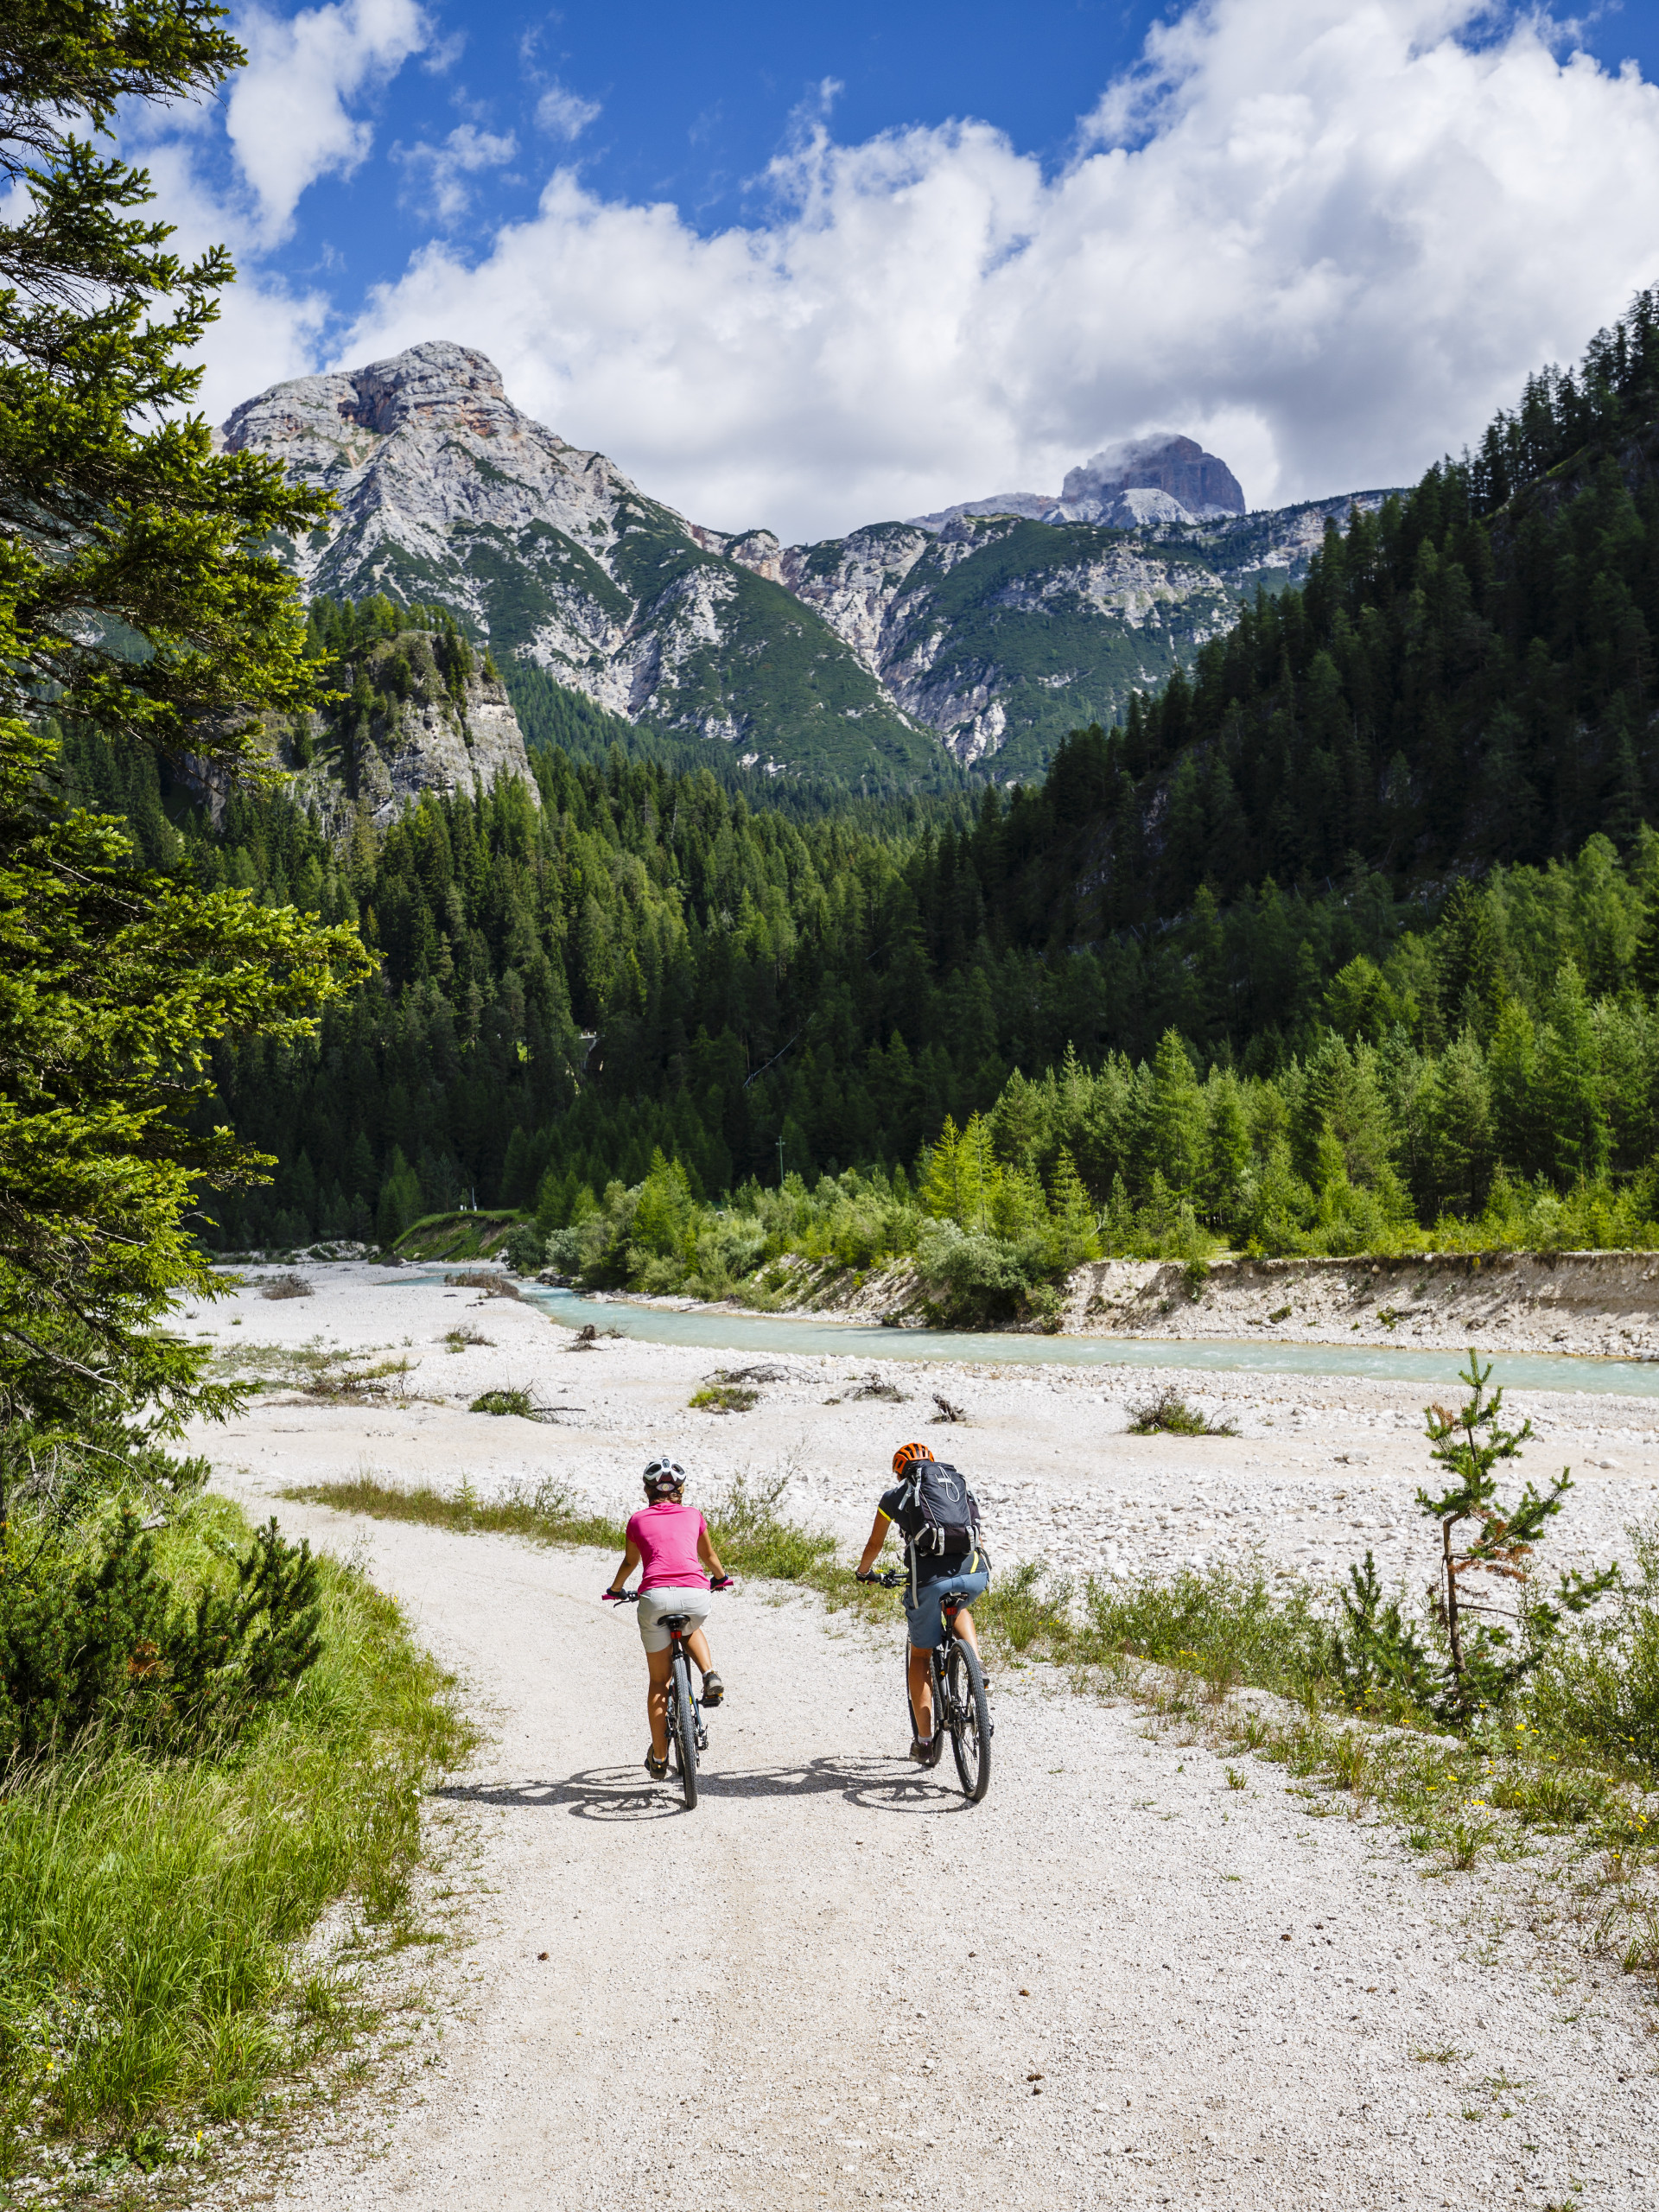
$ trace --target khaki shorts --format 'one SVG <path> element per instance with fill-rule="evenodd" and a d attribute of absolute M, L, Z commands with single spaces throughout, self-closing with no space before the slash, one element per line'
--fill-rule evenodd
<path fill-rule="evenodd" d="M 693 1626 L 700 1624 L 710 1611 L 710 1592 L 701 1585 L 688 1587 L 661 1586 L 642 1594 L 636 1607 L 640 1638 L 647 1652 L 658 1652 L 668 1649 L 672 1640 L 667 1629 L 660 1625 L 662 1616 L 686 1615 Z"/>

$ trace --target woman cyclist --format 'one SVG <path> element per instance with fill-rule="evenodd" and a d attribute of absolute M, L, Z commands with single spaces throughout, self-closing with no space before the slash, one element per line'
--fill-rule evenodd
<path fill-rule="evenodd" d="M 869 1580 L 891 1528 L 897 1522 L 905 1541 L 907 1579 L 904 1592 L 910 1647 L 907 1665 L 909 1698 L 916 1730 L 910 1750 L 910 1758 L 924 1765 L 930 1759 L 933 1724 L 930 1652 L 947 1643 L 950 1631 L 944 1623 L 943 1600 L 947 1594 L 959 1593 L 969 1601 L 985 1593 L 989 1574 L 976 1544 L 950 1566 L 937 1555 L 917 1552 L 915 1540 L 926 1518 L 912 1500 L 909 1471 L 916 1461 L 934 1461 L 934 1453 L 925 1443 L 902 1445 L 891 1463 L 897 1482 L 880 1497 L 870 1535 L 856 1572 L 860 1580 Z M 976 1634 L 966 1603 L 956 1612 L 955 1632 L 977 1653 Z"/>
<path fill-rule="evenodd" d="M 718 1707 L 725 1694 L 701 1624 L 709 1613 L 709 1590 L 730 1588 L 730 1580 L 715 1554 L 703 1515 L 681 1501 L 686 1471 L 673 1459 L 660 1456 L 647 1465 L 643 1479 L 648 1503 L 628 1521 L 622 1562 L 602 1594 L 606 1599 L 620 1599 L 628 1576 L 636 1565 L 643 1565 L 637 1618 L 648 1665 L 647 1710 L 652 1738 L 645 1764 L 653 1780 L 664 1779 L 668 1770 L 667 1694 L 671 1666 L 671 1638 L 661 1622 L 664 1615 L 685 1615 L 698 1624 L 684 1641 L 702 1676 L 702 1703 Z"/>

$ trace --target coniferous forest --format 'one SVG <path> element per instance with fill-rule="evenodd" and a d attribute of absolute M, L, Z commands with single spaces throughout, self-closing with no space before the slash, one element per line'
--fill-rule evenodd
<path fill-rule="evenodd" d="M 1596 340 L 1576 372 L 1539 375 L 1469 457 L 1434 466 L 1411 493 L 1330 532 L 1303 588 L 1257 603 L 1121 728 L 1075 733 L 1039 786 L 862 800 L 805 785 L 764 786 L 680 741 L 632 732 L 533 671 L 516 671 L 537 790 L 425 801 L 388 830 L 333 839 L 291 799 L 232 798 L 217 827 L 90 741 L 70 748 L 80 791 L 126 812 L 151 861 L 188 856 L 198 874 L 361 926 L 378 972 L 326 1014 L 315 1043 L 226 1045 L 216 1066 L 219 1101 L 240 1135 L 277 1158 L 274 1181 L 217 1200 L 208 1236 L 228 1249 L 395 1236 L 420 1215 L 469 1202 L 533 1209 L 550 1230 L 664 1160 L 678 1165 L 690 1198 L 861 1169 L 910 1191 L 940 1132 L 982 1114 L 1001 1160 L 1048 1184 L 1065 1153 L 1107 1236 L 1153 1246 L 1178 1216 L 1198 1236 L 1344 1249 L 1419 1225 L 1598 1189 L 1627 1229 L 1650 1211 L 1645 1179 L 1659 1143 L 1659 961 L 1651 635 L 1659 620 L 1659 292 Z M 365 652 L 408 629 L 444 661 L 466 649 L 448 616 L 380 602 L 312 610 L 312 653 L 336 655 L 337 717 L 368 711 Z"/>

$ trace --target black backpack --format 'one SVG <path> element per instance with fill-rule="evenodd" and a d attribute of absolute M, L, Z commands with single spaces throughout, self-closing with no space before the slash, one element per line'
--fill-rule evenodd
<path fill-rule="evenodd" d="M 925 1560 L 947 1562 L 963 1560 L 979 1546 L 980 1508 L 965 1479 L 952 1465 L 933 1460 L 912 1460 L 905 1477 L 905 1497 L 899 1507 L 900 1526 L 908 1541 L 913 1566 Z"/>

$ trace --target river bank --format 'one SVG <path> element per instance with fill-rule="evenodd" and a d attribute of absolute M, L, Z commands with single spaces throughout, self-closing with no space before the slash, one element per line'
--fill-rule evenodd
<path fill-rule="evenodd" d="M 603 1329 L 618 1307 L 572 1300 L 555 1319 L 531 1296 L 493 1295 L 429 1273 L 342 1262 L 309 1271 L 310 1295 L 270 1300 L 261 1278 L 191 1318 L 230 1367 L 263 1386 L 246 1415 L 193 1440 L 217 1459 L 296 1485 L 359 1475 L 499 1496 L 552 1484 L 587 1509 L 613 1516 L 632 1510 L 645 1459 L 666 1449 L 690 1466 L 701 1499 L 735 1480 L 786 1478 L 791 1514 L 861 1543 L 893 1446 L 917 1435 L 970 1472 L 999 1560 L 1043 1558 L 1059 1572 L 1122 1577 L 1261 1555 L 1274 1573 L 1329 1580 L 1370 1548 L 1387 1579 L 1419 1589 L 1432 1575 L 1436 1534 L 1417 1514 L 1414 1496 L 1429 1467 L 1421 1429 L 1424 1399 L 1456 1400 L 1453 1360 L 1443 1361 L 1444 1378 L 1159 1366 L 1154 1353 L 1133 1364 L 1065 1364 L 1054 1338 L 994 1339 L 996 1357 L 906 1357 L 788 1347 L 789 1327 L 702 1308 L 690 1319 L 727 1345 L 603 1335 L 578 1351 L 577 1319 Z M 1508 1402 L 1537 1432 L 1519 1472 L 1541 1483 L 1570 1463 L 1578 1484 L 1551 1549 L 1562 1563 L 1591 1564 L 1627 1550 L 1625 1527 L 1659 1508 L 1659 1396 L 1522 1386 Z M 1172 1385 L 1231 1437 L 1129 1434 L 1134 1408 Z M 693 1408 L 692 1397 L 722 1376 L 753 1395 L 748 1410 L 724 1414 Z M 536 1418 L 474 1413 L 472 1405 L 491 1391 L 522 1391 Z M 883 1353 L 902 1352 L 903 1337 L 881 1332 Z M 766 1349 L 745 1347 L 745 1333 L 766 1327 Z"/>
<path fill-rule="evenodd" d="M 1301 1343 L 1465 1347 L 1476 1342 L 1486 1351 L 1527 1351 L 1629 1360 L 1659 1360 L 1659 1252 L 1587 1251 L 1559 1253 L 1421 1254 L 1389 1257 L 1224 1258 L 1195 1265 L 1167 1261 L 1106 1260 L 1078 1267 L 1066 1280 L 1058 1333 L 1172 1341 L 1266 1338 Z M 803 1262 L 790 1269 L 779 1295 L 782 1311 L 909 1328 L 927 1325 L 927 1292 L 912 1268 L 902 1264 L 868 1274 Z"/>

